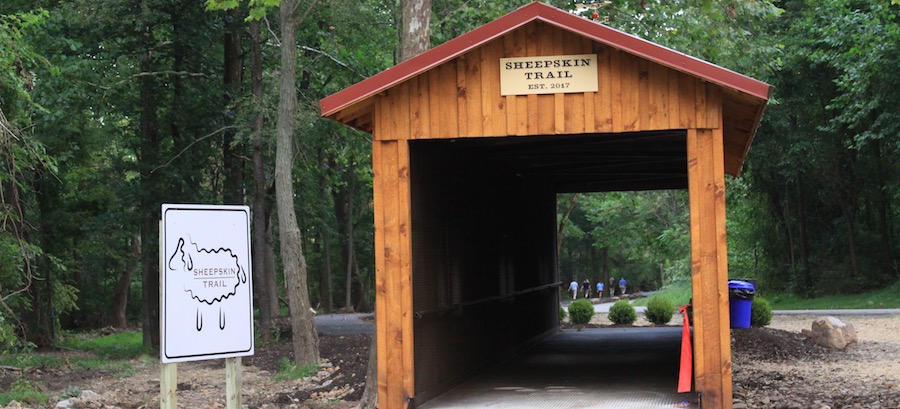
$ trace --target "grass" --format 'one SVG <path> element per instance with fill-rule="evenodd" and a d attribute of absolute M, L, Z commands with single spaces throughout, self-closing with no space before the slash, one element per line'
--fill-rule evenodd
<path fill-rule="evenodd" d="M 11 352 L 3 355 L 0 359 L 0 365 L 18 368 L 39 367 L 59 367 L 63 365 L 63 361 L 59 358 L 39 355 L 37 355 L 32 352 Z"/>
<path fill-rule="evenodd" d="M 780 294 L 764 295 L 770 303 L 773 309 L 779 310 L 818 309 L 891 309 L 900 308 L 900 280 L 892 285 L 884 288 L 858 294 L 837 295 L 825 296 L 809 299 L 802 298 L 789 294 Z"/>
<path fill-rule="evenodd" d="M 63 348 L 77 352 L 66 359 L 59 356 L 39 354 L 31 349 L 7 353 L 0 357 L 0 365 L 18 368 L 41 367 L 56 368 L 71 367 L 80 369 L 109 371 L 122 376 L 131 376 L 135 372 L 129 360 L 144 356 L 150 351 L 143 347 L 141 332 L 131 331 L 99 336 L 95 334 L 79 334 L 65 337 L 59 345 Z M 19 379 L 12 384 L 8 390 L 0 391 L 0 405 L 8 405 L 12 400 L 31 405 L 45 405 L 50 398 L 42 389 L 40 385 L 36 385 L 24 379 Z M 73 393 L 81 388 L 70 386 L 66 393 Z"/>
<path fill-rule="evenodd" d="M 45 405 L 49 400 L 49 396 L 43 392 L 36 386 L 25 380 L 20 379 L 12 383 L 11 388 L 7 391 L 0 391 L 0 405 L 7 405 L 14 400 L 21 403 Z"/>
<path fill-rule="evenodd" d="M 76 336 L 68 337 L 62 342 L 61 346 L 68 348 L 91 353 L 103 359 L 124 360 L 135 358 L 150 352 L 142 345 L 142 333 L 137 331 L 127 331 L 96 337 L 90 335 L 84 336 Z"/>
<path fill-rule="evenodd" d="M 133 376 L 134 370 L 129 360 L 143 356 L 150 352 L 142 345 L 142 334 L 138 332 L 124 332 L 107 335 L 83 334 L 67 336 L 60 344 L 62 348 L 77 351 L 66 359 L 56 355 L 46 355 L 37 353 L 30 349 L 16 352 L 5 353 L 0 359 L 0 365 L 21 368 L 37 367 L 58 368 L 69 367 L 91 370 L 102 370 L 125 376 Z M 7 391 L 0 391 L 0 405 L 7 405 L 11 400 L 31 404 L 45 404 L 48 400 L 47 394 L 41 391 L 41 387 L 23 379 L 14 382 Z"/>
<path fill-rule="evenodd" d="M 666 286 L 655 292 L 654 296 L 659 296 L 667 299 L 672 302 L 676 309 L 689 303 L 692 295 L 691 282 L 689 281 L 679 281 Z M 633 304 L 637 306 L 646 306 L 650 298 L 641 298 L 634 300 Z"/>
<path fill-rule="evenodd" d="M 773 310 L 797 310 L 846 309 L 885 309 L 900 308 L 900 280 L 892 285 L 884 288 L 858 294 L 837 295 L 825 296 L 809 299 L 802 298 L 791 294 L 779 293 L 762 293 L 763 297 L 768 300 Z M 666 298 L 674 303 L 677 308 L 689 302 L 691 295 L 691 282 L 685 281 L 664 287 L 655 293 Z M 648 298 L 635 300 L 634 305 L 646 305 Z"/>
<path fill-rule="evenodd" d="M 318 365 L 314 363 L 308 364 L 302 367 L 298 367 L 290 360 L 284 357 L 280 362 L 280 368 L 279 373 L 275 376 L 275 381 L 286 380 L 293 380 L 300 379 L 312 376 L 318 373 Z"/>
<path fill-rule="evenodd" d="M 74 367 L 91 370 L 102 370 L 115 373 L 124 376 L 129 376 L 134 373 L 134 369 L 129 360 L 143 356 L 151 352 L 143 344 L 141 331 L 128 331 L 96 337 L 89 335 L 78 335 L 65 338 L 60 346 L 87 353 L 82 356 L 71 357 L 69 363 Z"/>

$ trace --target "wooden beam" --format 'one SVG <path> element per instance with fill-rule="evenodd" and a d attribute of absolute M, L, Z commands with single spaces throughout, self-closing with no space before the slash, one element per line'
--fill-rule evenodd
<path fill-rule="evenodd" d="M 412 311 L 410 218 L 409 161 L 408 140 L 395 141 L 374 141 L 373 146 L 373 184 L 374 192 L 376 264 L 376 332 L 377 341 L 379 406 L 389 408 L 406 408 L 414 395 L 413 334 Z"/>
<path fill-rule="evenodd" d="M 727 252 L 725 222 L 725 196 L 722 129 L 689 129 L 687 135 L 688 177 L 690 204 L 692 280 L 693 297 L 695 380 L 696 389 L 701 393 L 704 408 L 732 409 L 732 369 L 728 307 L 728 289 Z"/>

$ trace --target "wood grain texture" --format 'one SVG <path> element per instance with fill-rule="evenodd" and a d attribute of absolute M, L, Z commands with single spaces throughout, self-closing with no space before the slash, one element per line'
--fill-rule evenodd
<path fill-rule="evenodd" d="M 725 224 L 725 199 L 724 170 L 722 156 L 721 130 L 688 130 L 687 140 L 688 148 L 688 170 L 691 222 L 692 274 L 696 389 L 702 393 L 705 408 L 732 408 L 732 367 L 730 345 L 730 326 L 728 314 L 727 263 L 727 250 Z"/>

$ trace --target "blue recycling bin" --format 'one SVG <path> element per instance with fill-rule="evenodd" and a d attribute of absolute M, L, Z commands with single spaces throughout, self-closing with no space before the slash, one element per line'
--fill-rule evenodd
<path fill-rule="evenodd" d="M 735 280 L 728 281 L 729 292 L 730 324 L 730 328 L 749 328 L 750 326 L 752 307 L 752 301 L 755 295 L 755 286 L 751 283 L 745 281 Z"/>

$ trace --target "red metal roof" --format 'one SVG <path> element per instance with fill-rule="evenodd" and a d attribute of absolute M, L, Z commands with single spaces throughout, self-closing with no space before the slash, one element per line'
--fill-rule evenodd
<path fill-rule="evenodd" d="M 767 101 L 770 94 L 770 86 L 765 83 L 710 63 L 670 49 L 544 4 L 536 2 L 522 7 L 500 18 L 349 87 L 320 100 L 322 116 L 329 116 L 351 105 L 381 92 L 393 86 L 452 59 L 533 21 L 538 20 L 581 35 L 593 40 L 710 82 Z"/>

